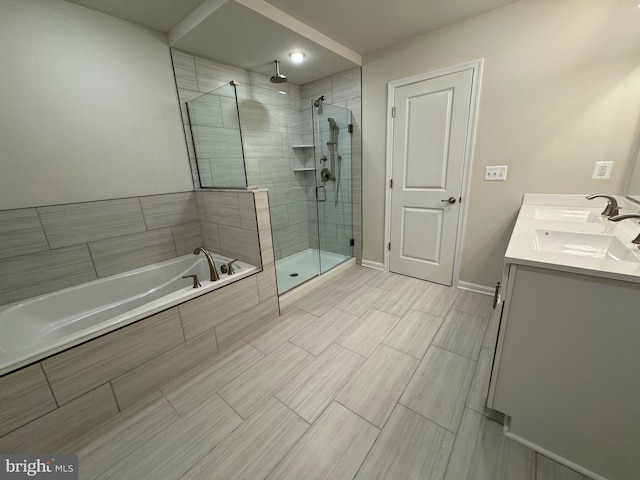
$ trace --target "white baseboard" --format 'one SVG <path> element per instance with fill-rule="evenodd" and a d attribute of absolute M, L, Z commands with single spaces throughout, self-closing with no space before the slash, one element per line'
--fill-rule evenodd
<path fill-rule="evenodd" d="M 495 287 L 486 286 L 463 281 L 458 281 L 457 286 L 458 288 L 486 295 L 494 296 L 495 292 Z"/>
<path fill-rule="evenodd" d="M 366 260 L 363 259 L 360 264 L 364 267 L 370 268 L 378 270 L 383 270 L 384 272 L 384 265 L 383 263 Z"/>

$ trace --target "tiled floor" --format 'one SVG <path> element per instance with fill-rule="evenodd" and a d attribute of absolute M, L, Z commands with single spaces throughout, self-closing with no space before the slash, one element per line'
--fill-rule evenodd
<path fill-rule="evenodd" d="M 124 479 L 320 479 L 573 480 L 586 478 L 503 437 L 497 414 L 485 408 L 484 401 L 496 328 L 488 328 L 492 313 L 490 297 L 355 266 L 322 288 L 299 301 L 291 310 L 233 348 L 191 372 L 67 448 L 63 452 L 80 454 L 80 479 Z"/>

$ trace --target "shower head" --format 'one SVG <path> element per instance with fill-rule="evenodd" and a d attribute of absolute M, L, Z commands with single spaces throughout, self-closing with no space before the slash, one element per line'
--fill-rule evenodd
<path fill-rule="evenodd" d="M 279 72 L 279 65 L 280 61 L 278 60 L 274 60 L 274 61 L 276 68 L 276 74 L 271 77 L 270 80 L 273 83 L 282 83 L 287 82 L 287 77 Z"/>
<path fill-rule="evenodd" d="M 320 106 L 325 99 L 324 95 L 321 95 L 320 97 L 313 102 L 314 107 L 320 107 Z"/>

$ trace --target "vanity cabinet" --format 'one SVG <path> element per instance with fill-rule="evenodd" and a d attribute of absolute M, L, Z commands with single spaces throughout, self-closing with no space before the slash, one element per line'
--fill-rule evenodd
<path fill-rule="evenodd" d="M 502 312 L 487 405 L 507 415 L 505 430 L 506 435 L 556 460 L 595 479 L 623 480 L 640 478 L 640 283 L 624 281 L 529 265 L 509 263 L 505 271 Z"/>

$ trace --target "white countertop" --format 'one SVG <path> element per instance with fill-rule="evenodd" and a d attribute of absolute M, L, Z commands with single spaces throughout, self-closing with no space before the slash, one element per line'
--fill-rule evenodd
<path fill-rule="evenodd" d="M 551 269 L 640 283 L 640 249 L 630 242 L 640 233 L 639 220 L 631 219 L 615 222 L 610 221 L 600 215 L 606 204 L 606 199 L 586 200 L 586 195 L 552 195 L 526 194 L 505 255 L 505 262 Z M 600 258 L 572 253 L 546 251 L 539 248 L 537 237 L 548 235 L 564 235 L 564 231 L 597 236 L 604 235 L 615 236 L 620 242 L 617 251 L 627 260 L 618 261 L 606 255 Z M 640 207 L 621 196 L 615 195 L 621 208 L 621 213 L 639 212 Z M 588 214 L 590 221 L 583 221 Z"/>

